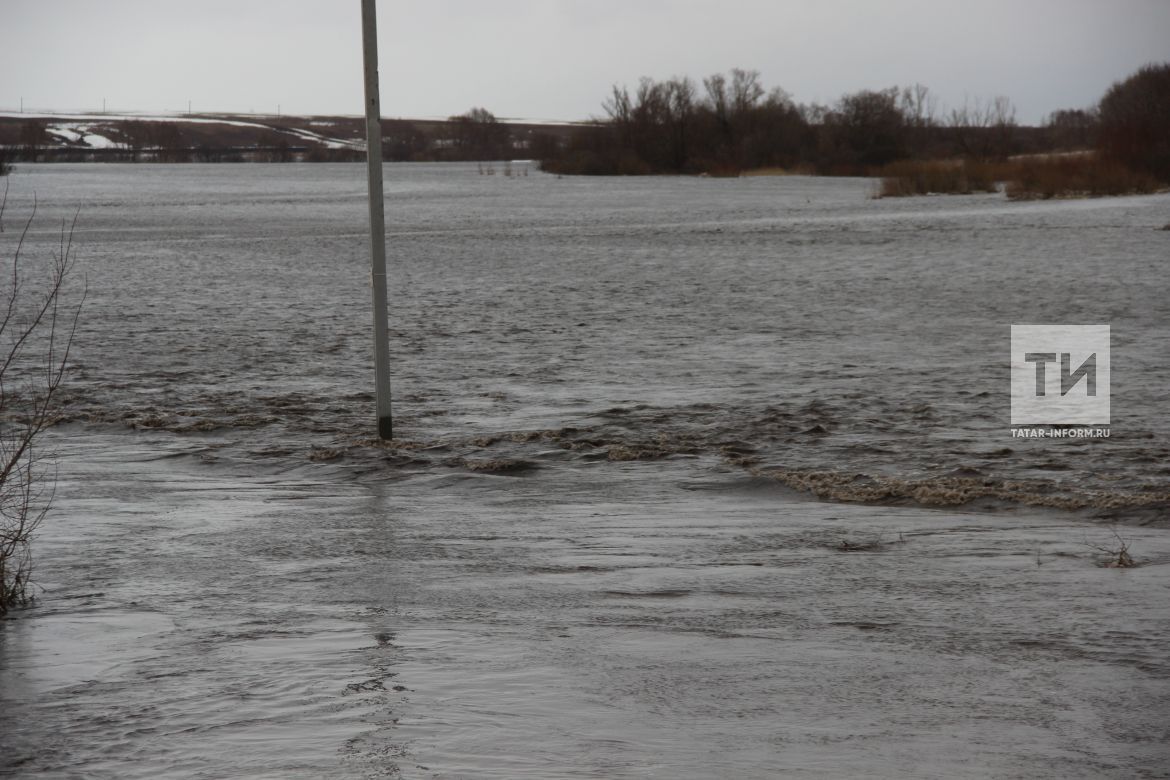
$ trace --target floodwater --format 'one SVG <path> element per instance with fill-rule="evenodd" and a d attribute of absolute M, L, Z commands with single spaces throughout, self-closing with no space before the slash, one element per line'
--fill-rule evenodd
<path fill-rule="evenodd" d="M 1033 203 L 983 196 L 871 200 L 869 181 L 838 179 L 561 179 L 541 174 L 480 176 L 475 165 L 386 166 L 396 441 L 374 441 L 363 168 L 343 165 L 23 166 L 13 175 L 0 246 L 7 254 L 35 193 L 41 206 L 28 251 L 48 252 L 62 218 L 81 208 L 75 239 L 88 290 L 62 421 L 48 435 L 59 457 L 56 505 L 37 540 L 39 602 L 0 626 L 0 774 L 36 777 L 986 777 L 1159 777 L 1170 764 L 1170 521 L 1170 426 L 1163 397 L 1170 377 L 1170 303 L 1165 274 L 1170 196 Z M 1112 436 L 1103 440 L 1021 441 L 1008 432 L 1008 325 L 1047 322 L 1110 323 L 1113 335 Z M 1142 566 L 1121 570 L 1099 566 L 1121 537 Z"/>

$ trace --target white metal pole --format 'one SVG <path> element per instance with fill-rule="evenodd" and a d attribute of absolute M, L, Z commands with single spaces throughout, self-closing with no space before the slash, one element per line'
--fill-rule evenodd
<path fill-rule="evenodd" d="M 369 204 L 371 243 L 371 272 L 373 308 L 376 402 L 379 438 L 386 440 L 392 439 L 391 399 L 389 364 L 389 342 L 387 328 L 387 299 L 382 152 L 382 135 L 377 54 L 377 33 L 375 0 L 362 0 L 362 12 Z"/>

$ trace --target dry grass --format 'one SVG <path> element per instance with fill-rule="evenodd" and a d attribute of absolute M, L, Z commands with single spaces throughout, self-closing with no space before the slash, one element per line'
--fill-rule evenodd
<path fill-rule="evenodd" d="M 790 167 L 770 166 L 743 170 L 740 175 L 744 177 L 800 176 L 815 175 L 815 169 L 811 166 L 807 164 L 800 164 Z"/>
<path fill-rule="evenodd" d="M 1006 191 L 1009 199 L 1043 199 L 1077 197 L 1093 197 L 1153 193 L 1159 189 L 1158 182 L 1149 174 L 1133 171 L 1121 163 L 1088 155 L 1022 159 L 1013 163 L 1013 170 Z"/>
<path fill-rule="evenodd" d="M 878 197 L 900 197 L 933 194 L 968 194 L 980 192 L 997 192 L 1002 166 L 968 161 L 930 160 L 926 161 L 902 161 L 889 164 L 880 170 L 881 182 Z"/>
<path fill-rule="evenodd" d="M 721 178 L 738 178 L 742 173 L 742 169 L 733 164 L 723 163 L 710 163 L 699 175 L 700 177 Z"/>
<path fill-rule="evenodd" d="M 1151 193 L 1159 190 L 1159 183 L 1149 174 L 1133 171 L 1120 163 L 1087 153 L 1064 155 L 1039 155 L 1015 158 L 997 163 L 946 160 L 904 161 L 889 164 L 878 172 L 882 178 L 876 197 L 899 197 L 932 194 L 969 194 L 979 192 L 997 192 L 1002 181 L 1008 198 L 1015 200 L 1090 197 Z"/>

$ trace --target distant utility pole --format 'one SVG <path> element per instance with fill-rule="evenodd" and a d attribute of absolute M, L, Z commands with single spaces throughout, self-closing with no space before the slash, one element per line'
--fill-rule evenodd
<path fill-rule="evenodd" d="M 384 440 L 392 439 L 392 429 L 388 334 L 387 327 L 387 300 L 381 122 L 377 52 L 377 33 L 375 0 L 361 0 L 362 14 L 369 206 L 371 242 L 371 273 L 373 308 L 376 402 L 379 437 Z"/>

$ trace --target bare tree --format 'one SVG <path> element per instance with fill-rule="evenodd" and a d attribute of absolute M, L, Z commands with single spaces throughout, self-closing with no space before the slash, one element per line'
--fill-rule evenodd
<path fill-rule="evenodd" d="M 733 112 L 738 115 L 742 115 L 754 108 L 765 94 L 765 90 L 760 81 L 761 73 L 757 70 L 745 70 L 736 68 L 731 71 L 731 104 Z"/>
<path fill-rule="evenodd" d="M 1011 100 L 1003 96 L 998 96 L 986 102 L 977 97 L 973 100 L 965 100 L 963 108 L 952 110 L 948 121 L 961 151 L 966 156 L 980 159 L 1005 158 L 1011 153 L 1014 141 L 1016 124 L 1016 110 Z"/>
<path fill-rule="evenodd" d="M 707 93 L 707 106 L 713 114 L 717 124 L 725 134 L 729 134 L 730 118 L 730 101 L 726 78 L 721 74 L 717 73 L 703 80 L 704 86 Z"/>
<path fill-rule="evenodd" d="M 676 77 L 664 84 L 667 119 L 670 129 L 671 164 L 674 170 L 679 171 L 683 170 L 688 158 L 696 105 L 696 88 L 694 82 L 686 77 Z"/>
<path fill-rule="evenodd" d="M 628 90 L 625 86 L 620 87 L 615 84 L 612 88 L 611 96 L 603 101 L 603 108 L 611 120 L 620 126 L 629 124 L 632 116 L 632 105 Z"/>
<path fill-rule="evenodd" d="M 10 182 L 6 177 L 4 192 L 2 197 L 0 197 L 0 233 L 4 233 L 3 216 L 6 208 Z M 4 165 L 4 161 L 0 159 L 0 166 Z M 6 175 L 9 171 L 2 171 Z"/>
<path fill-rule="evenodd" d="M 760 81 L 760 71 L 735 68 L 730 71 L 730 77 L 717 73 L 703 80 L 706 97 L 703 107 L 714 124 L 714 144 L 713 155 L 726 167 L 734 170 L 743 164 L 742 140 L 750 131 L 753 117 L 766 93 Z"/>
<path fill-rule="evenodd" d="M 919 83 L 902 89 L 900 101 L 900 107 L 907 125 L 914 128 L 931 128 L 937 123 L 937 98 L 931 94 L 928 86 Z"/>
<path fill-rule="evenodd" d="M 507 125 L 498 121 L 494 114 L 484 108 L 476 107 L 461 115 L 453 116 L 448 119 L 448 127 L 452 151 L 457 159 L 470 160 L 493 160 L 511 156 L 511 134 Z"/>
<path fill-rule="evenodd" d="M 992 152 L 996 157 L 1005 158 L 1013 152 L 1015 134 L 1017 125 L 1016 114 L 1016 109 L 1013 102 L 1005 96 L 997 96 L 993 99 L 991 108 Z"/>
<path fill-rule="evenodd" d="M 1164 182 L 1170 182 L 1170 62 L 1144 66 L 1125 80 L 1114 84 L 1101 99 L 1099 106 L 1100 127 L 1098 146 L 1104 154 L 1127 165 L 1135 170 L 1150 173 Z"/>
<path fill-rule="evenodd" d="M 1044 125 L 1049 134 L 1049 142 L 1059 149 L 1087 149 L 1094 145 L 1100 120 L 1094 107 L 1090 109 L 1067 109 L 1054 111 L 1047 118 Z"/>
<path fill-rule="evenodd" d="M 74 307 L 63 301 L 66 281 L 74 267 L 73 237 L 76 215 L 71 226 L 62 222 L 60 240 L 46 269 L 27 268 L 22 255 L 36 212 L 36 205 L 24 226 L 10 262 L 3 269 L 8 286 L 0 295 L 0 384 L 0 614 L 28 602 L 32 569 L 31 538 L 51 505 L 53 483 L 39 445 L 42 432 L 53 422 L 55 397 L 63 379 L 85 292 Z M 46 271 L 41 284 L 31 285 L 34 271 Z"/>
<path fill-rule="evenodd" d="M 898 106 L 899 90 L 894 87 L 883 90 L 864 90 L 843 96 L 839 101 L 830 122 L 843 153 L 842 160 L 854 166 L 880 166 L 905 155 L 904 117 Z"/>

